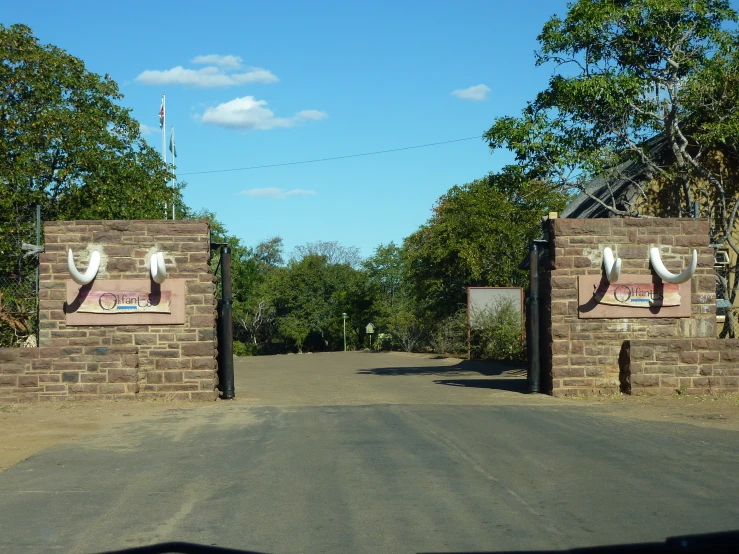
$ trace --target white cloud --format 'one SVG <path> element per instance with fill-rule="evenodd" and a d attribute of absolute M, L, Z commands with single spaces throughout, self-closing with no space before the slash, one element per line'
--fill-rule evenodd
<path fill-rule="evenodd" d="M 191 69 L 180 66 L 165 70 L 146 70 L 139 74 L 135 80 L 146 85 L 182 85 L 207 88 L 212 87 L 222 87 L 255 83 L 269 84 L 280 80 L 272 73 L 264 68 L 253 67 L 243 72 L 226 72 L 223 68 L 211 65 L 198 69 Z M 210 56 L 201 56 L 205 59 Z"/>
<path fill-rule="evenodd" d="M 465 89 L 460 89 L 454 90 L 451 94 L 461 99 L 477 101 L 483 101 L 491 90 L 490 88 L 483 84 L 478 85 L 472 86 Z"/>
<path fill-rule="evenodd" d="M 297 113 L 296 118 L 303 120 L 320 120 L 326 118 L 327 114 L 323 112 L 316 110 L 303 110 Z"/>
<path fill-rule="evenodd" d="M 147 136 L 152 134 L 158 129 L 155 127 L 151 126 L 141 123 L 139 123 L 140 129 L 140 134 L 143 136 Z"/>
<path fill-rule="evenodd" d="M 259 198 L 280 199 L 284 199 L 293 196 L 311 196 L 316 194 L 316 192 L 311 190 L 298 189 L 294 189 L 286 191 L 283 189 L 275 187 L 270 187 L 266 188 L 257 188 L 241 191 L 240 194 L 251 197 Z"/>
<path fill-rule="evenodd" d="M 208 64 L 237 69 L 241 66 L 242 58 L 238 56 L 210 54 L 208 55 L 203 55 L 197 56 L 191 60 L 191 63 L 204 65 Z"/>
<path fill-rule="evenodd" d="M 266 84 L 273 83 L 279 81 L 278 77 L 268 70 L 261 68 L 255 67 L 244 73 L 236 73 L 229 75 L 235 84 L 244 84 L 256 82 Z"/>
<path fill-rule="evenodd" d="M 268 108 L 266 100 L 258 100 L 251 96 L 244 96 L 221 104 L 215 107 L 210 107 L 206 109 L 201 118 L 203 123 L 234 129 L 253 130 L 270 130 L 268 129 L 290 127 L 304 121 L 315 121 L 327 117 L 326 113 L 315 110 L 304 110 L 289 118 L 275 117 L 274 113 Z"/>

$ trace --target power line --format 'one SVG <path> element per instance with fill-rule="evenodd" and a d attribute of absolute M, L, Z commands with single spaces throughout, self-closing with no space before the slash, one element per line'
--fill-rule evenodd
<path fill-rule="evenodd" d="M 360 157 L 382 154 L 441 145 L 459 142 L 476 139 L 481 139 L 480 134 L 478 136 L 456 139 L 445 141 L 425 144 L 398 148 L 378 151 L 354 154 L 332 157 L 308 160 L 253 166 L 238 168 L 211 170 L 185 173 L 179 173 L 179 176 L 208 174 L 251 170 L 314 163 Z"/>

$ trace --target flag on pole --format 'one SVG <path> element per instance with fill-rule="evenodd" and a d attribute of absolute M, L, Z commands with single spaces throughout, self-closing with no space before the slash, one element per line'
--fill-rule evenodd
<path fill-rule="evenodd" d="M 159 115 L 160 128 L 163 128 L 164 124 L 165 116 L 165 111 L 164 98 L 163 96 L 162 101 L 160 108 Z"/>
<path fill-rule="evenodd" d="M 172 127 L 172 132 L 171 132 L 169 148 L 170 152 L 173 154 L 173 157 L 177 157 L 174 138 L 174 127 Z"/>

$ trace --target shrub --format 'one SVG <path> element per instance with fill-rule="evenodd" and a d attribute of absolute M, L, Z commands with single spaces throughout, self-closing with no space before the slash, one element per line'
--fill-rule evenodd
<path fill-rule="evenodd" d="M 392 350 L 393 337 L 392 334 L 386 333 L 379 333 L 376 340 L 373 344 L 373 349 L 378 350 L 385 350 L 389 351 Z"/>
<path fill-rule="evenodd" d="M 424 331 L 422 322 L 414 313 L 407 311 L 401 311 L 393 316 L 390 323 L 390 329 L 393 335 L 397 340 L 401 349 L 407 352 L 413 352 L 422 341 Z"/>
<path fill-rule="evenodd" d="M 467 349 L 467 315 L 465 309 L 460 311 L 438 322 L 433 328 L 429 337 L 429 341 L 432 348 L 437 354 L 452 354 L 456 355 L 466 353 Z"/>
<path fill-rule="evenodd" d="M 255 351 L 254 345 L 250 344 L 246 344 L 237 340 L 233 340 L 233 354 L 236 356 L 250 356 L 255 355 L 254 349 Z"/>
<path fill-rule="evenodd" d="M 471 352 L 473 357 L 478 358 L 500 360 L 525 360 L 525 331 L 521 313 L 514 306 L 512 300 L 504 300 L 493 306 L 475 313 L 476 328 L 471 330 Z"/>

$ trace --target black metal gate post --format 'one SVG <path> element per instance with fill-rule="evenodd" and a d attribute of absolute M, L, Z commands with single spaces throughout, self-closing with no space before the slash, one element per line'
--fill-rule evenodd
<path fill-rule="evenodd" d="M 527 336 L 528 370 L 528 382 L 529 392 L 534 393 L 540 392 L 540 355 L 539 332 L 539 316 L 538 295 L 539 289 L 538 250 L 536 242 L 531 245 L 530 256 L 530 279 L 528 305 L 529 311 Z"/>
<path fill-rule="evenodd" d="M 218 338 L 218 366 L 219 388 L 222 399 L 231 399 L 235 398 L 233 355 L 232 299 L 231 264 L 230 265 L 231 251 L 230 246 L 223 244 L 221 248 L 220 264 L 221 268 L 221 299 L 218 304 L 217 334 Z"/>

